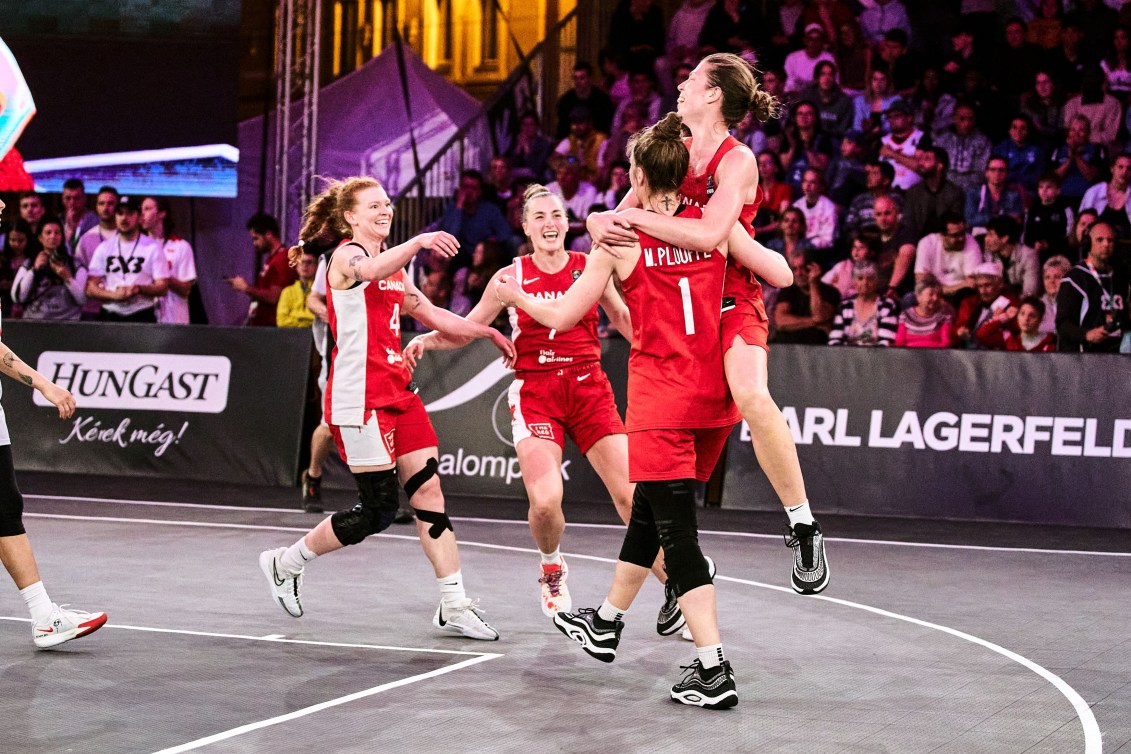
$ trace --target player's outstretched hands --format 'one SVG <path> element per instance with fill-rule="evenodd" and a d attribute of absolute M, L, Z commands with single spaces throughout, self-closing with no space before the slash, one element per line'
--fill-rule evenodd
<path fill-rule="evenodd" d="M 508 368 L 512 368 L 516 359 L 516 353 L 513 342 L 499 331 L 492 328 L 491 333 L 489 337 L 494 344 L 503 354 L 503 365 Z"/>
<path fill-rule="evenodd" d="M 590 213 L 586 220 L 586 227 L 595 243 L 600 243 L 610 246 L 632 246 L 638 242 L 638 238 L 629 220 L 615 212 L 609 212 Z"/>
<path fill-rule="evenodd" d="M 423 249 L 430 249 L 444 257 L 449 258 L 454 257 L 458 252 L 460 245 L 457 239 L 449 233 L 442 231 L 420 234 L 417 239 Z"/>
<path fill-rule="evenodd" d="M 523 292 L 518 280 L 512 276 L 506 275 L 502 275 L 497 282 L 495 291 L 498 301 L 505 306 L 515 306 Z"/>
<path fill-rule="evenodd" d="M 49 383 L 41 389 L 42 396 L 52 404 L 57 407 L 60 419 L 66 420 L 72 416 L 76 407 L 76 402 L 72 394 L 63 388 L 53 383 Z"/>
<path fill-rule="evenodd" d="M 410 372 L 413 373 L 419 361 L 426 350 L 424 340 L 429 334 L 424 334 L 414 337 L 405 347 L 402 354 L 406 365 Z"/>

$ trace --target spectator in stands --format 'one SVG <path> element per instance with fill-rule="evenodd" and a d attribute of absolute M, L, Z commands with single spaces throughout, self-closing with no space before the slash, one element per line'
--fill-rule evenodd
<path fill-rule="evenodd" d="M 854 97 L 863 92 L 867 85 L 873 59 L 873 51 L 855 21 L 850 20 L 839 24 L 834 48 L 839 82 L 847 95 Z"/>
<path fill-rule="evenodd" d="M 1111 177 L 1109 181 L 1098 183 L 1090 188 L 1084 195 L 1080 205 L 1080 210 L 1093 209 L 1098 213 L 1099 222 L 1107 223 L 1116 233 L 1118 239 L 1131 239 L 1131 204 L 1128 200 L 1129 188 L 1131 188 L 1131 154 L 1125 153 L 1116 156 L 1111 163 Z"/>
<path fill-rule="evenodd" d="M 977 186 L 981 181 L 986 164 L 992 149 L 989 139 L 976 126 L 976 116 L 975 107 L 968 102 L 962 102 L 956 106 L 953 126 L 937 136 L 934 143 L 947 151 L 949 158 L 949 178 L 960 188 L 966 191 Z"/>
<path fill-rule="evenodd" d="M 614 111 L 617 103 L 629 96 L 628 79 L 628 74 L 624 66 L 624 58 L 618 49 L 614 47 L 607 47 L 599 53 L 599 65 L 603 78 L 602 88 L 609 96 L 612 102 Z M 611 113 L 609 125 L 611 129 Z"/>
<path fill-rule="evenodd" d="M 871 346 L 889 346 L 894 343 L 898 326 L 899 305 L 896 301 L 880 294 L 878 270 L 873 262 L 863 261 L 856 264 L 852 272 L 857 293 L 848 299 L 843 299 L 835 316 L 828 340 L 828 345 Z"/>
<path fill-rule="evenodd" d="M 1131 325 L 1128 320 L 1128 301 L 1131 294 L 1126 276 L 1112 265 L 1115 248 L 1116 236 L 1114 230 L 1104 222 L 1096 222 L 1089 231 L 1090 247 L 1087 258 L 1068 272 L 1062 281 L 1058 292 L 1056 320 L 1059 350 L 1073 352 L 1117 352 L 1123 335 Z"/>
<path fill-rule="evenodd" d="M 712 0 L 682 0 L 680 5 L 673 14 L 668 24 L 667 37 L 667 56 L 674 61 L 685 61 L 699 56 L 700 36 L 706 20 L 716 4 Z"/>
<path fill-rule="evenodd" d="M 839 138 L 853 128 L 854 112 L 854 101 L 844 93 L 837 81 L 837 63 L 822 60 L 815 68 L 815 82 L 801 93 L 801 99 L 812 102 L 817 108 L 822 131 L 834 138 Z"/>
<path fill-rule="evenodd" d="M 881 67 L 871 72 L 866 90 L 855 97 L 853 104 L 853 128 L 862 131 L 867 135 L 877 139 L 891 131 L 891 126 L 887 116 L 889 109 L 898 98 L 892 88 L 888 72 Z M 910 133 L 905 128 L 904 133 Z"/>
<path fill-rule="evenodd" d="M 1033 88 L 1021 96 L 1020 113 L 1029 117 L 1038 140 L 1047 148 L 1057 142 L 1062 131 L 1063 115 L 1063 99 L 1060 95 L 1050 72 L 1039 68 L 1034 77 Z"/>
<path fill-rule="evenodd" d="M 895 174 L 893 185 L 902 190 L 907 191 L 923 179 L 917 171 L 919 166 L 918 153 L 930 145 L 930 139 L 914 126 L 914 117 L 910 103 L 901 98 L 895 98 L 885 112 L 892 131 L 881 138 L 879 156 L 893 166 Z"/>
<path fill-rule="evenodd" d="M 503 266 L 506 256 L 505 249 L 497 241 L 485 240 L 478 245 L 473 252 L 471 266 L 458 270 L 454 277 L 451 296 L 451 311 L 461 316 L 466 316 L 481 299 L 492 276 Z"/>
<path fill-rule="evenodd" d="M 806 236 L 807 230 L 804 212 L 791 206 L 781 212 L 778 228 L 780 235 L 765 242 L 767 247 L 789 259 L 798 254 L 810 253 L 816 250 Z"/>
<path fill-rule="evenodd" d="M 901 29 L 910 41 L 912 29 L 906 8 L 901 0 L 873 0 L 872 6 L 864 10 L 860 17 L 860 24 L 861 28 L 870 41 L 877 44 L 883 41 L 886 33 L 893 29 Z"/>
<path fill-rule="evenodd" d="M 758 154 L 759 176 L 760 184 L 763 190 L 763 205 L 778 215 L 793 203 L 793 190 L 789 183 L 781 180 L 784 173 L 780 155 L 772 151 L 763 151 Z"/>
<path fill-rule="evenodd" d="M 778 343 L 796 343 L 825 344 L 840 300 L 838 290 L 820 281 L 821 269 L 812 251 L 795 253 L 788 259 L 794 274 L 794 284 L 778 292 L 773 311 L 776 331 L 772 341 Z"/>
<path fill-rule="evenodd" d="M 494 238 L 510 246 L 514 240 L 512 229 L 498 206 L 490 202 L 483 201 L 483 178 L 479 171 L 469 169 L 461 172 L 460 181 L 454 202 L 447 207 L 440 221 L 439 229 L 456 237 L 465 253 L 458 255 L 451 260 L 452 273 L 470 263 L 470 255 L 465 252 L 472 250 L 482 241 L 488 238 Z"/>
<path fill-rule="evenodd" d="M 1004 281 L 1009 292 L 1018 297 L 1025 297 L 1037 295 L 1040 289 L 1041 267 L 1037 251 L 1021 243 L 1021 224 L 1013 217 L 1005 215 L 993 218 L 989 221 L 984 241 L 984 257 L 1002 265 Z"/>
<path fill-rule="evenodd" d="M 866 151 L 863 133 L 856 131 L 849 131 L 840 140 L 840 153 L 831 163 L 826 173 L 827 177 L 826 181 L 829 187 L 829 196 L 838 207 L 848 207 L 854 198 L 866 190 L 867 180 L 865 159 Z"/>
<path fill-rule="evenodd" d="M 620 161 L 611 163 L 609 174 L 608 189 L 599 197 L 600 203 L 609 209 L 616 208 L 627 193 L 630 188 L 629 172 L 630 166 L 627 161 Z"/>
<path fill-rule="evenodd" d="M 856 17 L 850 8 L 841 0 L 811 0 L 802 17 L 802 22 L 806 24 L 805 33 L 809 33 L 809 26 L 817 24 L 825 31 L 826 39 L 835 39 L 841 25 L 847 23 L 856 24 Z"/>
<path fill-rule="evenodd" d="M 76 178 L 71 178 L 64 181 L 61 197 L 64 210 L 63 223 L 67 249 L 73 255 L 79 240 L 84 233 L 99 223 L 99 217 L 87 208 L 87 199 L 83 182 Z"/>
<path fill-rule="evenodd" d="M 140 205 L 136 199 L 122 197 L 116 209 L 117 234 L 97 247 L 91 260 L 86 281 L 86 296 L 102 302 L 98 318 L 103 321 L 156 323 L 156 300 L 168 291 L 160 244 L 140 232 Z"/>
<path fill-rule="evenodd" d="M 854 235 L 849 258 L 840 261 L 833 265 L 822 277 L 822 282 L 837 288 L 843 302 L 857 293 L 854 274 L 858 266 L 866 262 L 874 266 L 880 252 L 880 235 L 874 228 L 869 232 L 858 233 Z M 879 271 L 876 266 L 877 276 Z"/>
<path fill-rule="evenodd" d="M 1001 216 L 1010 216 L 1020 223 L 1024 213 L 1022 198 L 1019 192 L 1008 185 L 1008 163 L 1004 157 L 991 157 L 986 163 L 984 174 L 985 182 L 966 191 L 964 218 L 976 236 L 982 236 L 990 219 Z"/>
<path fill-rule="evenodd" d="M 965 222 L 960 215 L 948 213 L 939 220 L 945 230 L 922 237 L 917 247 L 914 268 L 916 281 L 922 280 L 928 272 L 941 284 L 943 295 L 952 301 L 959 299 L 975 288 L 974 271 L 982 262 L 982 251 L 977 242 L 967 231 Z"/>
<path fill-rule="evenodd" d="M 865 191 L 854 197 L 845 212 L 843 228 L 845 237 L 854 236 L 866 226 L 875 224 L 874 206 L 877 199 L 884 197 L 891 197 L 901 213 L 903 206 L 903 198 L 900 193 L 893 191 L 894 169 L 890 163 L 876 159 L 869 162 L 864 166 L 865 184 Z"/>
<path fill-rule="evenodd" d="M 979 338 L 979 332 L 982 326 L 992 318 L 1019 304 L 1019 299 L 1004 290 L 1001 265 L 996 262 L 983 262 L 974 269 L 976 295 L 965 298 L 960 304 L 956 318 L 955 334 L 956 346 L 979 349 L 985 349 L 990 346 Z"/>
<path fill-rule="evenodd" d="M 1007 164 L 1009 180 L 1017 182 L 1030 197 L 1036 192 L 1038 180 L 1045 170 L 1044 149 L 1030 141 L 1031 121 L 1025 114 L 1018 114 L 1012 118 L 1009 131 L 1009 138 L 999 143 L 992 151 L 992 156 L 1005 158 Z"/>
<path fill-rule="evenodd" d="M 1086 209 L 1080 211 L 1077 215 L 1075 224 L 1067 239 L 1068 252 L 1067 257 L 1071 260 L 1081 261 L 1088 256 L 1090 248 L 1090 228 L 1098 219 L 1098 213 L 1093 209 Z"/>
<path fill-rule="evenodd" d="M 916 247 L 920 236 L 913 234 L 902 220 L 898 205 L 892 196 L 877 198 L 873 206 L 873 214 L 880 237 L 880 247 L 877 260 L 882 282 L 890 295 L 901 295 L 910 291 L 913 283 L 913 270 L 916 258 Z"/>
<path fill-rule="evenodd" d="M 1091 122 L 1081 114 L 1069 121 L 1065 143 L 1053 153 L 1051 163 L 1061 182 L 1061 192 L 1069 203 L 1079 202 L 1087 191 L 1100 177 L 1102 167 L 1106 159 L 1103 147 L 1091 142 Z"/>
<path fill-rule="evenodd" d="M 1010 98 L 1011 105 L 1016 103 L 1018 99 L 1028 88 L 1032 82 L 1032 75 L 1037 66 L 1041 50 L 1036 46 L 1026 41 L 1026 24 L 1021 18 L 1013 17 L 1006 21 L 1004 29 L 1004 43 L 997 52 L 994 67 L 999 88 L 1001 92 Z"/>
<path fill-rule="evenodd" d="M 490 160 L 487 177 L 484 187 L 484 197 L 498 206 L 501 210 L 505 209 L 507 202 L 515 193 L 515 180 L 511 167 L 509 158 L 504 155 L 497 155 Z"/>
<path fill-rule="evenodd" d="M 1120 0 L 1076 0 L 1076 10 L 1084 37 L 1084 45 L 1091 50 L 1101 50 L 1110 38 L 1112 29 L 1120 22 L 1120 18 L 1127 15 L 1125 9 L 1120 13 L 1116 13 L 1116 7 L 1121 4 Z"/>
<path fill-rule="evenodd" d="M 42 198 L 35 191 L 28 191 L 19 195 L 19 212 L 20 216 L 28 225 L 31 229 L 33 234 L 38 237 L 40 226 L 46 211 Z"/>
<path fill-rule="evenodd" d="M 297 278 L 297 273 L 290 267 L 287 256 L 287 249 L 282 242 L 277 219 L 265 213 L 255 213 L 246 224 L 257 257 L 263 257 L 263 266 L 257 277 L 255 285 L 251 285 L 241 276 L 235 276 L 227 280 L 234 291 L 247 295 L 250 299 L 247 325 L 275 327 L 277 303 L 282 290 L 292 284 Z"/>
<path fill-rule="evenodd" d="M 600 171 L 599 160 L 600 153 L 607 138 L 606 134 L 593 129 L 590 113 L 583 107 L 579 107 L 570 112 L 570 134 L 558 144 L 550 160 L 550 167 L 556 171 L 565 161 L 574 161 L 578 166 L 584 179 L 591 182 L 597 180 Z"/>
<path fill-rule="evenodd" d="M 1065 104 L 1063 112 L 1063 124 L 1067 128 L 1076 116 L 1085 116 L 1090 124 L 1090 141 L 1101 145 L 1110 152 L 1118 149 L 1117 139 L 1123 119 L 1123 112 L 1119 100 L 1105 92 L 1102 70 L 1095 66 L 1088 66 L 1082 74 L 1080 94 L 1070 97 Z"/>
<path fill-rule="evenodd" d="M 827 253 L 831 250 L 835 241 L 839 222 L 837 206 L 824 194 L 824 179 L 818 170 L 810 168 L 804 172 L 801 187 L 803 196 L 795 201 L 793 206 L 801 211 L 805 216 L 808 230 L 807 237 L 816 249 Z"/>
<path fill-rule="evenodd" d="M 609 47 L 615 45 L 625 53 L 625 62 L 628 69 L 651 70 L 657 57 L 664 55 L 666 36 L 663 13 L 654 0 L 620 0 L 611 16 L 609 30 Z"/>
<path fill-rule="evenodd" d="M 510 161 L 511 167 L 515 172 L 535 181 L 544 180 L 548 169 L 548 162 L 554 148 L 553 142 L 542 133 L 539 116 L 532 112 L 526 112 L 520 117 L 519 130 L 506 154 Z"/>
<path fill-rule="evenodd" d="M 119 193 L 113 186 L 101 186 L 96 197 L 96 213 L 97 223 L 86 231 L 80 238 L 74 251 L 76 266 L 87 268 L 95 250 L 101 243 L 117 234 L 116 211 L 119 200 Z"/>
<path fill-rule="evenodd" d="M 22 307 L 22 317 L 29 320 L 78 321 L 86 300 L 85 292 L 87 273 L 82 269 L 76 270 L 65 243 L 65 233 L 62 221 L 54 218 L 43 218 L 39 235 L 40 249 L 33 261 L 29 260 L 16 275 L 12 288 L 12 299 Z"/>
<path fill-rule="evenodd" d="M 1083 74 L 1090 61 L 1081 48 L 1083 36 L 1079 18 L 1073 15 L 1064 18 L 1060 38 L 1060 46 L 1050 55 L 1044 56 L 1051 66 L 1053 75 L 1060 90 L 1070 95 L 1081 91 Z"/>
<path fill-rule="evenodd" d="M 748 147 L 755 154 L 765 150 L 768 142 L 763 123 L 756 118 L 752 112 L 747 112 L 743 119 L 732 131 L 733 136 Z M 675 111 L 676 107 L 674 106 L 665 110 L 668 112 Z"/>
<path fill-rule="evenodd" d="M 1028 42 L 1047 50 L 1054 50 L 1059 44 L 1062 31 L 1062 12 L 1060 0 L 1038 0 L 1038 6 L 1036 14 L 1030 21 L 1026 30 L 1026 38 Z"/>
<path fill-rule="evenodd" d="M 899 316 L 899 322 L 895 342 L 896 347 L 921 348 L 949 348 L 951 344 L 953 324 L 955 314 L 953 307 L 943 299 L 941 285 L 933 275 L 927 274 L 915 283 L 915 303 L 914 307 L 904 309 Z"/>
<path fill-rule="evenodd" d="M 545 188 L 561 197 L 566 207 L 570 230 L 570 238 L 585 232 L 585 221 L 590 206 L 598 201 L 598 193 L 596 187 L 588 181 L 582 179 L 582 172 L 579 165 L 573 161 L 564 161 L 557 170 L 557 179 Z"/>
<path fill-rule="evenodd" d="M 828 35 L 826 29 L 821 23 L 811 22 L 804 27 L 803 48 L 790 53 L 785 60 L 784 66 L 786 75 L 785 90 L 789 92 L 800 92 L 814 82 L 816 65 L 823 61 L 836 62 L 834 56 L 826 50 Z"/>
<path fill-rule="evenodd" d="M 943 148 L 936 146 L 916 151 L 917 171 L 922 180 L 905 193 L 904 216 L 908 229 L 918 238 L 943 230 L 941 218 L 948 213 L 963 214 L 965 207 L 965 196 L 963 191 L 947 178 L 949 155 Z"/>
<path fill-rule="evenodd" d="M 1131 95 L 1131 42 L 1131 32 L 1126 25 L 1117 25 L 1112 32 L 1110 50 L 1100 63 L 1104 76 L 1104 85 L 1107 91 L 1125 105 Z"/>
<path fill-rule="evenodd" d="M 801 182 L 805 171 L 811 168 L 822 173 L 828 166 L 834 150 L 832 141 L 821 131 L 816 107 L 811 102 L 803 101 L 794 106 L 789 121 L 783 129 L 784 147 L 781 155 L 786 167 L 786 180 L 792 187 L 795 193 L 801 191 Z"/>
<path fill-rule="evenodd" d="M 298 279 L 281 291 L 276 310 L 276 325 L 281 328 L 307 328 L 312 326 L 315 316 L 306 303 L 311 292 L 318 264 L 318 256 L 313 247 L 307 248 L 304 243 L 296 268 Z"/>
<path fill-rule="evenodd" d="M 602 146 L 599 158 L 599 175 L 595 185 L 607 185 L 610 171 L 613 164 L 627 161 L 627 146 L 629 139 L 646 125 L 653 123 L 656 119 L 646 120 L 648 116 L 647 106 L 643 103 L 627 100 L 621 104 L 626 107 L 618 112 L 618 128 Z"/>
<path fill-rule="evenodd" d="M 779 36 L 775 37 L 773 41 L 775 48 L 783 49 L 790 46 L 793 40 L 797 38 L 804 27 L 802 19 L 805 9 L 805 0 L 780 0 L 774 21 L 780 31 Z M 784 58 L 784 54 L 779 56 Z"/>
<path fill-rule="evenodd" d="M 932 65 L 924 69 L 921 77 L 912 89 L 910 100 L 915 115 L 913 120 L 915 127 L 932 137 L 949 129 L 953 124 L 953 117 L 957 101 L 952 94 L 943 90 L 940 69 Z"/>
<path fill-rule="evenodd" d="M 1057 299 L 1061 282 L 1074 265 L 1065 257 L 1060 255 L 1049 258 L 1044 264 L 1042 270 L 1042 294 L 1040 298 L 1045 308 L 1039 331 L 1043 333 L 1056 334 Z"/>
<path fill-rule="evenodd" d="M 444 270 L 428 270 L 423 273 L 419 289 L 424 296 L 435 306 L 442 309 L 449 309 L 451 304 L 452 283 L 449 275 Z M 428 329 L 421 322 L 422 329 Z"/>
<path fill-rule="evenodd" d="M 189 324 L 191 319 L 189 299 L 197 279 L 194 252 L 189 242 L 174 233 L 175 225 L 168 200 L 164 197 L 148 196 L 141 202 L 141 227 L 148 236 L 159 243 L 163 253 L 154 264 L 163 265 L 167 276 L 168 292 L 157 301 L 157 322 L 163 324 Z"/>
<path fill-rule="evenodd" d="M 967 71 L 975 69 L 986 69 L 986 58 L 977 47 L 974 31 L 966 16 L 960 22 L 951 35 L 951 52 L 946 56 L 942 69 L 944 88 L 953 92 L 963 89 Z"/>
<path fill-rule="evenodd" d="M 876 54 L 869 57 L 869 68 L 873 70 L 882 70 L 887 73 L 894 90 L 898 95 L 908 98 L 914 93 L 925 73 L 925 67 L 920 55 L 909 50 L 909 35 L 901 29 L 892 29 L 884 34 L 884 39 L 876 46 Z M 934 68 L 935 74 L 935 89 L 939 88 L 940 80 L 938 74 L 938 68 Z"/>
<path fill-rule="evenodd" d="M 760 23 L 759 10 L 755 3 L 738 0 L 716 0 L 706 15 L 698 40 L 700 50 L 696 57 L 716 52 L 740 53 L 753 47 L 755 31 Z"/>
<path fill-rule="evenodd" d="M 11 289 L 16 276 L 26 263 L 35 257 L 38 251 L 36 243 L 32 243 L 33 237 L 30 227 L 22 218 L 17 218 L 4 238 L 3 248 L 0 252 L 0 315 L 4 319 L 13 318 L 14 314 Z M 17 307 L 15 314 L 20 313 Z"/>
<path fill-rule="evenodd" d="M 1039 328 L 1045 312 L 1045 306 L 1039 298 L 1029 297 L 1021 300 L 1017 306 L 1012 306 L 994 315 L 978 329 L 975 339 L 986 349 L 993 350 L 1036 352 L 1052 352 L 1056 350 L 1056 339 L 1053 333 L 1041 333 Z"/>
<path fill-rule="evenodd" d="M 762 129 L 767 141 L 767 149 L 778 150 L 784 147 L 784 129 L 789 120 L 788 114 L 789 110 L 784 105 L 782 112 L 777 119 L 776 117 L 762 123 Z M 787 96 L 784 89 L 785 81 L 785 73 L 782 68 L 766 68 L 762 75 L 762 89 L 771 95 L 779 102 L 785 102 Z"/>
<path fill-rule="evenodd" d="M 644 123 L 636 130 L 657 121 L 663 113 L 661 111 L 662 99 L 656 88 L 656 81 L 655 74 L 650 68 L 631 71 L 629 75 L 630 96 L 618 104 L 612 123 L 612 131 L 603 132 L 610 135 L 624 131 L 627 108 L 634 105 L 638 110 L 643 112 Z"/>
<path fill-rule="evenodd" d="M 556 107 L 556 119 L 557 125 L 556 138 L 560 140 L 568 137 L 570 129 L 570 114 L 578 107 L 585 107 L 590 114 L 594 128 L 603 133 L 610 133 L 615 106 L 609 94 L 594 85 L 592 65 L 586 61 L 578 61 L 573 68 L 572 78 L 573 86 L 558 99 Z M 542 173 L 537 171 L 535 177 L 540 178 Z"/>

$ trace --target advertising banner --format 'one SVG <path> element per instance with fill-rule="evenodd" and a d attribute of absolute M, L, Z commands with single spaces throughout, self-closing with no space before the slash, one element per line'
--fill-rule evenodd
<path fill-rule="evenodd" d="M 62 422 L 44 397 L 10 380 L 5 384 L 3 404 L 12 436 L 15 464 L 21 470 L 178 478 L 253 484 L 288 485 L 295 481 L 311 345 L 309 330 L 80 323 L 38 323 L 5 321 L 2 339 L 23 361 L 74 394 L 78 407 L 72 419 Z"/>
<path fill-rule="evenodd" d="M 816 511 L 871 515 L 1026 522 L 1104 527 L 1131 527 L 1131 404 L 1128 400 L 1131 364 L 1125 356 L 1097 354 L 1048 354 L 781 346 L 774 346 L 769 363 L 771 392 L 784 414 L 797 445 L 808 495 Z M 745 423 L 731 436 L 723 498 L 724 507 L 777 511 L 781 506 L 755 459 Z"/>

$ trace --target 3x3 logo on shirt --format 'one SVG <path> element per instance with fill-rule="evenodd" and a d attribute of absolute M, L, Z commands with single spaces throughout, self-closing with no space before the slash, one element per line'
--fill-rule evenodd
<path fill-rule="evenodd" d="M 145 259 L 140 258 L 117 256 L 108 256 L 106 262 L 106 272 L 109 274 L 115 273 L 120 274 L 136 274 L 141 272 Z"/>

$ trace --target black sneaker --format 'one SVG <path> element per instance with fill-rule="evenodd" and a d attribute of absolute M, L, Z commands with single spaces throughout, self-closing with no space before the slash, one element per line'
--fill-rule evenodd
<path fill-rule="evenodd" d="M 580 644 L 589 655 L 603 662 L 613 662 L 621 633 L 624 627 L 623 621 L 605 621 L 598 615 L 596 609 L 584 608 L 575 613 L 559 612 L 553 619 L 555 626 L 564 634 Z"/>
<path fill-rule="evenodd" d="M 795 561 L 791 581 L 791 585 L 796 593 L 809 595 L 819 593 L 825 589 L 829 581 L 830 575 L 825 553 L 823 535 L 819 524 L 814 520 L 813 525 L 799 524 L 787 529 L 784 539 L 787 546 L 793 548 Z"/>
<path fill-rule="evenodd" d="M 311 477 L 308 471 L 304 469 L 301 479 L 303 511 L 310 513 L 323 513 L 323 508 L 321 502 L 321 477 Z"/>
<path fill-rule="evenodd" d="M 415 515 L 411 509 L 400 507 L 397 512 L 392 523 L 399 524 L 407 524 L 415 521 Z"/>
<path fill-rule="evenodd" d="M 665 603 L 661 606 L 657 619 L 657 632 L 664 636 L 671 635 L 683 628 L 686 622 L 672 589 L 669 584 L 665 584 Z M 708 565 L 710 577 L 714 578 L 716 574 L 716 565 L 710 557 L 704 556 Z"/>
<path fill-rule="evenodd" d="M 738 698 L 734 674 L 728 661 L 723 661 L 720 666 L 705 670 L 697 658 L 692 664 L 681 668 L 688 671 L 685 675 L 671 690 L 671 698 L 678 703 L 712 709 L 724 709 L 737 706 Z"/>

